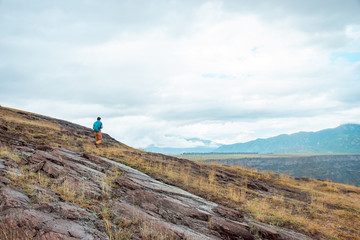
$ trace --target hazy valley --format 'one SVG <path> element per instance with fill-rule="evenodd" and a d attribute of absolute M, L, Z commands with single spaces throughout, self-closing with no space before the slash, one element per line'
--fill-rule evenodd
<path fill-rule="evenodd" d="M 353 185 L 360 186 L 360 154 L 229 154 L 203 154 L 199 155 L 195 154 L 187 155 L 181 155 L 181 156 L 190 160 L 221 164 L 232 166 L 239 166 L 246 167 L 263 171 L 272 171 L 278 174 L 288 174 L 293 177 L 300 178 L 304 177 L 322 180 L 326 180 Z"/>
<path fill-rule="evenodd" d="M 150 146 L 144 150 L 152 152 L 156 152 L 168 154 L 195 153 L 257 153 L 261 154 L 278 153 L 360 153 L 360 124 L 345 124 L 338 127 L 330 129 L 326 129 L 315 132 L 301 132 L 290 134 L 283 134 L 268 138 L 260 138 L 255 140 L 242 143 L 237 143 L 226 145 L 216 143 L 209 140 L 195 139 L 202 144 L 202 147 L 184 148 L 165 148 Z M 185 139 L 189 141 L 194 139 Z"/>

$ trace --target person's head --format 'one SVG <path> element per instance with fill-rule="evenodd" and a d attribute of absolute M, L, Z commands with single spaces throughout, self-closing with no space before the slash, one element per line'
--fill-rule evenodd
<path fill-rule="evenodd" d="M 101 119 L 101 117 L 98 117 L 97 120 L 100 121 Z"/>

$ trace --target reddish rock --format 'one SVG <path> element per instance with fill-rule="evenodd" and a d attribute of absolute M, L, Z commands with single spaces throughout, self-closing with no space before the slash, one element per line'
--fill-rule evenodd
<path fill-rule="evenodd" d="M 5 184 L 3 185 L 7 185 L 11 183 L 12 183 L 12 181 L 5 177 L 1 176 L 0 177 L 0 183 Z"/>
<path fill-rule="evenodd" d="M 138 185 L 133 183 L 128 179 L 122 178 L 116 178 L 115 181 L 115 183 L 119 185 L 121 187 L 127 189 L 133 190 L 137 190 L 141 189 L 141 186 Z"/>
<path fill-rule="evenodd" d="M 24 193 L 15 189 L 11 187 L 3 187 L 0 192 L 0 210 L 3 211 L 10 208 L 28 208 L 28 204 L 30 200 Z"/>
<path fill-rule="evenodd" d="M 6 169 L 6 168 L 5 164 L 4 166 L 5 160 L 0 158 L 0 173 L 1 171 Z"/>
<path fill-rule="evenodd" d="M 30 154 L 31 152 L 31 154 L 35 151 L 32 147 L 26 146 L 16 146 L 14 149 L 16 153 L 28 156 L 28 154 Z"/>
<path fill-rule="evenodd" d="M 43 164 L 42 165 L 41 169 L 49 176 L 53 178 L 55 178 L 59 177 L 61 172 L 62 172 L 63 168 L 63 167 L 60 166 L 53 163 L 49 161 L 43 161 L 37 164 L 39 165 Z"/>
<path fill-rule="evenodd" d="M 257 233 L 264 239 L 273 240 L 281 240 L 283 239 L 279 233 L 276 230 L 272 229 L 269 227 L 259 223 L 250 223 L 251 226 L 256 229 Z"/>
<path fill-rule="evenodd" d="M 97 230 L 90 228 L 86 226 L 86 222 L 76 222 L 58 217 L 56 214 L 39 211 L 32 209 L 24 210 L 19 208 L 17 209 L 10 209 L 0 214 L 0 219 L 4 227 L 11 227 L 12 231 L 17 232 L 23 232 L 25 231 L 30 232 L 34 230 L 39 234 L 39 239 L 104 239 L 104 240 L 108 238 L 105 235 Z"/>
<path fill-rule="evenodd" d="M 36 146 L 37 151 L 38 150 L 45 151 L 53 151 L 54 149 L 49 146 L 45 145 L 40 145 Z"/>
<path fill-rule="evenodd" d="M 47 232 L 41 231 L 36 235 L 37 237 L 37 239 L 42 240 L 78 240 L 78 238 L 71 237 L 69 236 L 65 236 L 62 234 L 61 234 L 54 232 Z"/>
<path fill-rule="evenodd" d="M 212 209 L 215 213 L 216 213 L 223 217 L 233 220 L 237 221 L 242 220 L 243 216 L 243 214 L 242 213 L 238 211 L 224 206 L 219 205 Z"/>
<path fill-rule="evenodd" d="M 46 162 L 47 161 L 41 161 L 41 162 L 33 164 L 29 166 L 29 170 L 34 171 L 32 172 L 37 172 L 42 169 L 44 165 Z"/>
<path fill-rule="evenodd" d="M 46 203 L 47 202 L 40 204 L 40 205 L 37 209 L 42 211 L 56 213 L 66 219 L 77 220 L 91 220 L 95 221 L 96 220 L 96 216 L 82 208 L 72 204 L 64 202 L 58 202 Z"/>
<path fill-rule="evenodd" d="M 6 159 L 3 163 L 3 164 L 5 167 L 5 169 L 10 168 L 18 168 L 19 166 L 19 164 L 15 161 L 11 159 Z"/>
<path fill-rule="evenodd" d="M 216 217 L 212 217 L 214 218 L 211 218 L 211 229 L 212 229 L 218 232 L 222 236 L 226 236 L 226 239 L 231 239 L 235 240 L 242 239 L 247 240 L 251 240 L 255 239 L 253 235 L 250 231 L 248 225 L 243 223 L 234 222 L 230 220 L 227 220 Z"/>
<path fill-rule="evenodd" d="M 59 196 L 50 189 L 45 189 L 35 185 L 33 186 L 32 187 L 32 192 L 31 196 L 33 197 L 39 202 L 43 201 L 44 198 L 48 200 L 48 201 L 55 202 L 60 201 L 60 200 Z"/>
<path fill-rule="evenodd" d="M 86 159 L 87 159 L 96 164 L 98 164 L 102 166 L 104 166 L 105 170 L 107 167 L 108 169 L 112 167 L 112 164 L 106 161 L 101 157 L 95 156 L 85 153 L 82 156 Z"/>
<path fill-rule="evenodd" d="M 29 159 L 31 163 L 38 163 L 44 161 L 49 162 L 47 161 L 57 164 L 55 165 L 63 166 L 63 162 L 62 161 L 59 157 L 59 155 L 57 156 L 52 152 L 46 152 L 38 150 L 37 150 Z"/>
<path fill-rule="evenodd" d="M 65 201 L 52 190 L 36 186 L 32 187 L 31 199 L 36 203 L 31 204 L 28 196 L 18 188 L 10 187 L 11 183 L 5 178 L 0 178 L 0 182 L 3 187 L 0 193 L 0 220 L 1 226 L 11 229 L 19 236 L 38 239 L 107 239 L 105 232 L 105 223 L 101 220 L 103 211 L 108 208 L 108 220 L 127 222 L 129 226 L 136 226 L 138 230 L 134 234 L 132 239 L 143 239 L 158 233 L 177 239 L 219 240 L 224 239 L 254 239 L 254 235 L 249 231 L 249 225 L 240 212 L 233 209 L 210 202 L 176 187 L 165 184 L 129 167 L 106 158 L 77 153 L 64 149 L 38 148 L 34 151 L 26 150 L 28 162 L 24 163 L 33 171 L 41 171 L 49 177 L 54 178 L 54 184 L 70 193 L 82 198 L 85 206 L 87 201 L 96 201 L 99 203 L 92 206 L 92 211 Z M 268 239 L 280 239 L 279 236 L 286 236 L 264 225 L 255 227 L 261 235 Z M 104 183 L 104 178 L 112 174 L 114 170 L 123 172 L 122 176 L 115 179 L 113 184 Z M 0 165 L 4 170 L 9 160 L 2 160 Z M 112 228 L 116 229 L 117 223 L 111 222 Z M 99 215 L 93 213 L 94 209 Z"/>

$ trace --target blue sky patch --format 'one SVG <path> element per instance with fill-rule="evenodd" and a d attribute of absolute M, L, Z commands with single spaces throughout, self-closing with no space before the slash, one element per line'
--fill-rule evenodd
<path fill-rule="evenodd" d="M 231 78 L 231 76 L 224 74 L 219 74 L 209 73 L 205 73 L 207 74 L 202 74 L 202 77 L 207 78 L 215 78 L 224 79 Z"/>
<path fill-rule="evenodd" d="M 343 58 L 349 61 L 350 62 L 360 62 L 360 52 L 337 52 L 332 54 L 332 60 L 334 60 L 338 58 Z"/>

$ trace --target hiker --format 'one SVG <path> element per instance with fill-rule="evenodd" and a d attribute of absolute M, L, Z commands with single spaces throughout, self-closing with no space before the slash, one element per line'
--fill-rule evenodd
<path fill-rule="evenodd" d="M 96 140 L 95 144 L 97 148 L 98 147 L 102 140 L 102 137 L 101 130 L 103 127 L 103 125 L 101 121 L 100 122 L 101 118 L 102 117 L 98 117 L 96 122 L 94 122 L 93 127 L 93 128 L 95 135 L 95 142 Z"/>

